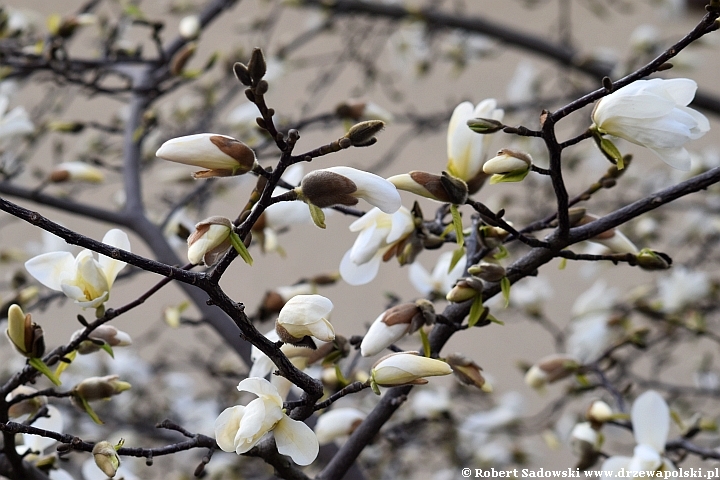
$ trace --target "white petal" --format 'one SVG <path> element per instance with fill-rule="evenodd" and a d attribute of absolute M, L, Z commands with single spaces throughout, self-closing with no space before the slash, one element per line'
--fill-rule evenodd
<path fill-rule="evenodd" d="M 299 325 L 305 325 L 316 322 L 321 318 L 325 317 L 333 310 L 333 304 L 329 299 L 323 296 L 315 294 L 309 295 L 297 295 L 290 299 L 283 307 L 279 315 L 278 322 Z"/>
<path fill-rule="evenodd" d="M 99 254 L 99 263 L 107 279 L 108 286 L 112 286 L 117 275 L 126 265 L 126 263 L 118 260 L 113 259 L 102 254 Z M 117 248 L 130 252 L 131 250 L 129 239 L 126 233 L 119 229 L 111 229 L 104 235 L 102 242 Z"/>
<path fill-rule="evenodd" d="M 319 450 L 319 446 L 317 438 L 312 430 L 305 423 L 289 418 L 286 414 L 278 423 L 273 431 L 279 454 L 287 455 L 291 457 L 293 461 L 299 465 L 308 465 L 314 461 L 318 454 Z"/>
<path fill-rule="evenodd" d="M 400 209 L 392 215 L 391 225 L 391 229 L 385 240 L 388 245 L 402 238 L 414 230 L 414 224 L 412 214 L 404 207 L 400 207 Z"/>
<path fill-rule="evenodd" d="M 254 377 L 242 380 L 236 388 L 240 391 L 246 391 L 254 394 L 262 398 L 274 401 L 278 406 L 282 406 L 282 400 L 275 389 L 265 378 Z"/>
<path fill-rule="evenodd" d="M 221 449 L 226 452 L 235 452 L 234 439 L 239 429 L 240 423 L 243 417 L 245 408 L 244 406 L 235 406 L 226 409 L 219 415 L 215 422 L 215 439 Z"/>
<path fill-rule="evenodd" d="M 406 334 L 409 328 L 409 324 L 398 324 L 390 326 L 386 325 L 382 320 L 385 315 L 384 311 L 371 325 L 368 331 L 363 338 L 361 345 L 361 354 L 365 357 L 376 355 L 386 348 L 400 339 Z"/>
<path fill-rule="evenodd" d="M 353 181 L 357 187 L 357 191 L 351 195 L 364 199 L 369 203 L 377 207 L 382 211 L 389 214 L 396 212 L 401 207 L 401 198 L 395 186 L 385 179 L 377 175 L 367 172 L 348 167 L 339 166 L 326 169 L 328 171 L 342 175 Z"/>
<path fill-rule="evenodd" d="M 410 282 L 417 291 L 426 296 L 433 292 L 434 288 L 433 280 L 429 272 L 421 265 L 417 262 L 412 263 L 408 269 L 408 274 Z"/>
<path fill-rule="evenodd" d="M 263 378 L 273 371 L 277 368 L 270 358 L 265 355 L 264 353 L 260 352 L 261 354 L 256 357 L 248 375 L 249 378 L 255 377 L 259 377 Z"/>
<path fill-rule="evenodd" d="M 363 229 L 358 236 L 351 249 L 350 253 L 352 261 L 359 265 L 367 262 L 371 260 L 385 244 L 388 232 L 388 228 L 381 227 L 379 224 L 373 224 L 367 228 Z"/>
<path fill-rule="evenodd" d="M 25 263 L 25 267 L 31 275 L 44 285 L 52 290 L 61 291 L 61 284 L 63 280 L 75 277 L 75 258 L 70 252 L 50 252 L 32 258 Z"/>
<path fill-rule="evenodd" d="M 664 399 L 655 391 L 649 390 L 638 397 L 633 404 L 631 415 L 634 434 L 637 443 L 649 445 L 657 452 L 663 452 L 665 449 L 665 444 L 668 437 L 670 418 L 670 414 L 668 406 Z"/>
<path fill-rule="evenodd" d="M 322 318 L 318 321 L 307 325 L 310 335 L 322 341 L 327 342 L 333 341 L 335 338 L 335 334 L 334 329 L 329 321 L 324 318 Z"/>
<path fill-rule="evenodd" d="M 691 158 L 689 153 L 684 147 L 666 148 L 653 148 L 647 147 L 651 150 L 667 164 L 676 169 L 683 171 L 689 171 L 691 168 Z"/>
<path fill-rule="evenodd" d="M 629 465 L 628 466 L 628 470 L 636 472 L 644 471 L 644 472 L 657 470 L 662 464 L 662 459 L 660 454 L 654 447 L 644 444 L 639 444 L 634 449 L 633 456 Z"/>
<path fill-rule="evenodd" d="M 340 264 L 339 271 L 341 276 L 346 283 L 354 286 L 367 284 L 373 280 L 377 275 L 381 261 L 381 255 L 376 254 L 371 260 L 362 264 L 356 264 L 351 258 L 352 250 L 348 250 L 343 257 Z"/>

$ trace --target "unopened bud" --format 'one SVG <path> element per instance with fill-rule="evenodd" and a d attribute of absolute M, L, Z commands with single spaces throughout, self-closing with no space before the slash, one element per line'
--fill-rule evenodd
<path fill-rule="evenodd" d="M 527 372 L 525 376 L 525 381 L 531 388 L 539 389 L 550 383 L 566 378 L 576 372 L 579 366 L 577 360 L 573 357 L 566 355 L 556 354 L 545 357 L 532 366 Z"/>
<path fill-rule="evenodd" d="M 506 276 L 506 270 L 500 265 L 493 263 L 483 261 L 468 268 L 468 273 L 489 282 L 497 282 Z"/>
<path fill-rule="evenodd" d="M 240 62 L 236 62 L 233 66 L 233 71 L 236 77 L 243 85 L 250 86 L 252 85 L 252 80 L 249 73 L 247 66 Z"/>
<path fill-rule="evenodd" d="M 48 401 L 46 396 L 35 396 L 10 405 L 8 412 L 9 417 L 15 419 L 25 415 L 32 415 L 38 411 L 42 406 L 47 405 Z M 9 402 L 19 395 L 30 395 L 35 393 L 39 390 L 28 386 L 20 385 L 12 391 L 6 396 L 5 400 Z"/>
<path fill-rule="evenodd" d="M 81 122 L 70 122 L 56 121 L 52 121 L 47 124 L 48 130 L 57 132 L 68 133 L 78 133 L 84 130 L 85 124 Z"/>
<path fill-rule="evenodd" d="M 267 68 L 266 62 L 262 50 L 259 48 L 254 48 L 252 54 L 251 59 L 248 64 L 248 71 L 253 83 L 257 84 L 262 79 L 266 72 Z"/>
<path fill-rule="evenodd" d="M 672 259 L 664 253 L 658 252 L 645 248 L 640 251 L 636 258 L 639 267 L 645 270 L 664 270 L 669 269 L 672 263 Z"/>
<path fill-rule="evenodd" d="M 463 384 L 483 389 L 486 381 L 482 375 L 482 368 L 471 359 L 460 353 L 453 353 L 446 358 L 446 362 L 450 365 L 456 378 Z"/>
<path fill-rule="evenodd" d="M 385 122 L 378 120 L 368 120 L 370 121 L 361 122 L 351 127 L 345 137 L 351 141 L 353 147 L 363 147 L 373 145 L 377 140 L 374 136 L 381 131 L 385 126 Z"/>
<path fill-rule="evenodd" d="M 89 354 L 100 350 L 101 346 L 96 343 L 98 341 L 102 342 L 112 347 L 121 346 L 127 346 L 132 344 L 132 339 L 127 333 L 120 331 L 112 325 L 101 325 L 90 333 L 87 340 L 81 342 L 77 349 L 79 354 Z M 72 342 L 85 332 L 83 328 L 73 333 L 71 337 Z"/>
<path fill-rule="evenodd" d="M 468 277 L 459 280 L 446 296 L 446 300 L 450 302 L 457 303 L 472 299 L 479 295 L 481 295 L 484 287 L 482 281 L 476 277 Z"/>
<path fill-rule="evenodd" d="M 196 224 L 194 232 L 188 238 L 188 258 L 191 263 L 196 264 L 214 265 L 220 258 L 231 246 L 230 234 L 233 228 L 232 223 L 229 219 L 219 216 L 212 216 Z"/>
<path fill-rule="evenodd" d="M 406 174 L 400 174 L 387 179 L 400 190 L 403 190 L 444 203 L 451 203 L 457 205 L 464 204 L 467 199 L 468 193 L 467 185 L 460 179 L 451 176 L 444 171 L 441 176 L 421 171 L 412 171 Z"/>
<path fill-rule="evenodd" d="M 115 476 L 120 465 L 120 459 L 113 445 L 110 442 L 104 441 L 96 443 L 92 450 L 93 457 L 96 464 L 104 474 L 111 478 Z"/>
<path fill-rule="evenodd" d="M 131 388 L 131 386 L 128 382 L 120 381 L 118 375 L 112 375 L 103 377 L 93 377 L 85 379 L 73 388 L 74 393 L 89 402 L 99 400 L 106 399 L 118 394 Z"/>
<path fill-rule="evenodd" d="M 483 166 L 484 173 L 494 175 L 489 182 L 492 184 L 503 182 L 514 182 L 521 181 L 528 173 L 532 165 L 532 159 L 530 155 L 523 152 L 519 152 L 507 149 L 504 149 L 499 151 L 497 156 L 487 161 Z"/>
<path fill-rule="evenodd" d="M 100 183 L 104 181 L 104 175 L 102 171 L 95 167 L 82 162 L 66 162 L 57 165 L 50 174 L 49 179 L 52 182 L 57 183 L 69 181 L 82 181 L 92 183 Z"/>
<path fill-rule="evenodd" d="M 320 208 L 324 208 L 336 205 L 341 205 L 352 206 L 358 204 L 358 199 L 351 194 L 357 192 L 357 186 L 352 180 L 345 176 L 337 173 L 325 170 L 318 170 L 310 173 L 303 178 L 299 189 L 302 196 L 310 203 Z"/>
<path fill-rule="evenodd" d="M 577 423 L 571 433 L 570 440 L 573 451 L 579 458 L 577 468 L 585 470 L 595 464 L 599 455 L 599 449 L 600 437 L 597 431 L 593 428 L 589 422 Z"/>
<path fill-rule="evenodd" d="M 611 407 L 606 403 L 600 400 L 596 400 L 591 404 L 586 412 L 586 418 L 594 424 L 601 424 L 611 420 L 614 418 L 614 415 Z"/>
<path fill-rule="evenodd" d="M 489 134 L 494 133 L 503 129 L 505 124 L 497 120 L 484 118 L 476 118 L 467 121 L 467 125 L 473 132 L 481 134 Z"/>
<path fill-rule="evenodd" d="M 254 151 L 242 142 L 231 137 L 209 133 L 204 133 L 174 138 L 165 142 L 156 153 L 157 157 L 174 162 L 208 169 L 193 173 L 194 178 L 222 177 L 245 174 L 254 168 L 257 164 Z"/>
<path fill-rule="evenodd" d="M 6 331 L 6 335 L 17 352 L 28 358 L 37 358 L 42 357 L 45 347 L 42 328 L 37 324 L 32 321 L 31 314 L 25 314 L 17 304 L 14 304 L 9 307 L 8 314 L 8 327 Z"/>

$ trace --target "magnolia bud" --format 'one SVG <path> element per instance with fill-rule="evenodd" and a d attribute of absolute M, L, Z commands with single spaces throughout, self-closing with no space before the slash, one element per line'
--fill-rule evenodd
<path fill-rule="evenodd" d="M 252 80 L 249 73 L 247 66 L 240 62 L 236 62 L 233 66 L 233 71 L 238 80 L 244 85 L 248 86 L 252 86 Z"/>
<path fill-rule="evenodd" d="M 104 181 L 104 175 L 102 171 L 97 168 L 82 162 L 66 162 L 56 166 L 50 174 L 49 179 L 51 182 L 58 183 L 68 181 L 82 181 L 90 183 L 100 183 Z"/>
<path fill-rule="evenodd" d="M 118 375 L 111 375 L 103 377 L 93 377 L 85 379 L 73 388 L 73 392 L 87 401 L 95 401 L 109 398 L 131 388 L 131 386 L 128 382 L 120 381 Z"/>
<path fill-rule="evenodd" d="M 112 325 L 101 325 L 90 333 L 87 340 L 81 342 L 77 349 L 79 354 L 89 354 L 100 350 L 101 346 L 91 340 L 100 341 L 112 347 L 119 346 L 127 346 L 132 344 L 132 339 L 127 333 L 120 331 Z M 72 342 L 85 332 L 83 328 L 73 333 L 71 337 Z"/>
<path fill-rule="evenodd" d="M 550 383 L 560 380 L 569 376 L 576 372 L 579 366 L 577 360 L 571 356 L 559 354 L 554 354 L 541 359 L 528 370 L 525 376 L 525 381 L 531 388 L 539 389 Z"/>
<path fill-rule="evenodd" d="M 379 120 L 368 120 L 370 121 L 361 122 L 351 127 L 345 137 L 349 139 L 354 147 L 363 147 L 373 145 L 377 140 L 374 136 L 381 131 L 385 127 L 385 123 Z"/>
<path fill-rule="evenodd" d="M 450 365 L 456 378 L 463 384 L 483 389 L 486 381 L 482 375 L 482 368 L 469 358 L 459 353 L 453 353 L 446 358 L 446 362 Z"/>
<path fill-rule="evenodd" d="M 389 346 L 399 340 L 407 334 L 418 329 L 425 322 L 421 311 L 415 303 L 403 303 L 395 306 L 385 311 L 373 322 L 368 331 L 363 338 L 361 345 L 361 354 L 366 357 L 376 355 Z"/>
<path fill-rule="evenodd" d="M 106 441 L 100 441 L 93 448 L 92 453 L 96 464 L 104 474 L 111 478 L 115 476 L 120 465 L 120 459 L 113 445 Z"/>
<path fill-rule="evenodd" d="M 467 277 L 459 280 L 446 296 L 446 300 L 454 303 L 458 303 L 475 298 L 477 295 L 481 295 L 483 290 L 483 283 L 478 277 Z"/>
<path fill-rule="evenodd" d="M 593 428 L 589 422 L 577 423 L 571 433 L 570 440 L 573 451 L 580 458 L 577 467 L 584 470 L 592 466 L 597 460 L 599 452 L 600 437 L 597 431 Z"/>
<path fill-rule="evenodd" d="M 241 175 L 253 169 L 257 164 L 254 151 L 243 143 L 231 137 L 208 133 L 204 133 L 174 138 L 163 143 L 156 153 L 157 157 L 174 162 L 208 169 L 193 173 L 194 178 L 205 178 Z"/>
<path fill-rule="evenodd" d="M 606 403 L 600 400 L 596 400 L 591 404 L 586 412 L 586 418 L 594 424 L 601 424 L 611 420 L 614 418 L 614 415 L 611 407 Z"/>
<path fill-rule="evenodd" d="M 399 189 L 408 191 L 415 194 L 441 202 L 459 205 L 464 204 L 467 199 L 468 193 L 467 185 L 463 181 L 444 172 L 440 176 L 422 171 L 412 171 L 406 174 L 400 174 L 387 179 Z"/>
<path fill-rule="evenodd" d="M 489 134 L 494 133 L 504 128 L 504 124 L 498 120 L 483 118 L 476 118 L 467 121 L 467 125 L 473 132 L 481 134 Z"/>
<path fill-rule="evenodd" d="M 204 264 L 208 266 L 214 265 L 220 258 L 231 246 L 230 234 L 233 228 L 232 222 L 227 218 L 219 216 L 212 216 L 195 225 L 195 231 L 187 238 L 188 246 L 188 260 L 194 264 Z"/>
<path fill-rule="evenodd" d="M 350 435 L 360 425 L 367 415 L 364 413 L 354 408 L 336 408 L 325 413 L 318 418 L 314 431 L 320 445 L 324 445 L 333 442 L 335 439 Z"/>
<path fill-rule="evenodd" d="M 422 377 L 432 376 L 447 375 L 452 373 L 452 369 L 446 362 L 426 357 L 420 356 L 415 352 L 400 352 L 388 355 L 380 359 L 371 370 L 371 380 L 374 385 L 388 387 L 401 385 L 424 384 L 428 382 Z"/>
<path fill-rule="evenodd" d="M 672 259 L 664 253 L 658 252 L 645 248 L 640 251 L 636 258 L 639 267 L 645 270 L 662 270 L 669 269 L 672 263 Z"/>
<path fill-rule="evenodd" d="M 500 265 L 493 263 L 483 261 L 478 264 L 473 265 L 468 268 L 468 273 L 489 282 L 499 282 L 506 274 L 505 269 Z"/>
<path fill-rule="evenodd" d="M 530 155 L 523 152 L 519 152 L 507 149 L 504 149 L 499 151 L 497 156 L 489 160 L 483 164 L 483 171 L 487 174 L 494 174 L 503 175 L 513 173 L 525 172 L 530 169 L 532 163 L 532 159 Z"/>
<path fill-rule="evenodd" d="M 32 321 L 31 314 L 25 314 L 17 304 L 14 304 L 9 307 L 8 314 L 8 327 L 6 331 L 6 335 L 16 350 L 22 355 L 28 358 L 37 358 L 42 357 L 45 347 L 42 328 L 37 324 Z"/>
<path fill-rule="evenodd" d="M 253 83 L 257 84 L 262 79 L 265 74 L 267 70 L 267 66 L 262 50 L 259 48 L 254 48 L 252 53 L 251 58 L 248 64 L 248 71 Z"/>

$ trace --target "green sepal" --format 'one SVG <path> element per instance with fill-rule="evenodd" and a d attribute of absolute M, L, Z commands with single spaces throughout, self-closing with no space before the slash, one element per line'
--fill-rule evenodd
<path fill-rule="evenodd" d="M 31 358 L 27 360 L 31 366 L 44 375 L 54 384 L 57 386 L 61 386 L 61 382 L 43 361 L 39 358 Z"/>
<path fill-rule="evenodd" d="M 240 257 L 249 265 L 253 265 L 253 260 L 249 252 L 237 233 L 231 230 L 229 237 L 232 245 Z"/>
<path fill-rule="evenodd" d="M 477 295 L 473 300 L 470 310 L 468 320 L 468 327 L 471 328 L 475 326 L 481 317 L 484 311 L 482 295 Z"/>
<path fill-rule="evenodd" d="M 458 178 L 462 178 L 460 176 L 453 166 L 453 164 L 449 162 L 448 163 L 446 167 L 447 172 L 454 177 Z"/>
<path fill-rule="evenodd" d="M 506 309 L 509 305 L 510 297 L 511 283 L 508 277 L 503 277 L 500 282 L 502 292 L 504 300 L 505 300 L 505 307 Z"/>
<path fill-rule="evenodd" d="M 461 258 L 465 255 L 465 249 L 462 245 L 458 249 L 454 250 L 448 270 L 449 274 L 457 264 Z"/>
<path fill-rule="evenodd" d="M 105 351 L 114 359 L 114 353 L 111 346 L 107 343 L 103 342 L 103 345 L 101 345 L 101 349 Z"/>
<path fill-rule="evenodd" d="M 61 360 L 59 361 L 54 373 L 55 377 L 59 379 L 61 374 L 65 371 L 76 357 L 78 353 L 77 350 L 73 350 L 64 356 L 63 358 L 69 360 L 68 362 Z"/>
<path fill-rule="evenodd" d="M 75 394 L 76 399 L 80 400 L 82 406 L 85 411 L 96 424 L 100 425 L 105 424 L 97 415 L 92 408 L 87 400 L 79 394 Z"/>
<path fill-rule="evenodd" d="M 450 223 L 452 224 L 447 225 L 443 231 L 440 235 L 440 237 L 444 239 L 450 232 L 454 230 L 454 224 Z"/>
<path fill-rule="evenodd" d="M 455 231 L 457 243 L 461 248 L 464 244 L 464 239 L 462 221 L 457 205 L 451 205 L 450 210 L 453 222 L 453 226 Z"/>
<path fill-rule="evenodd" d="M 623 156 L 617 148 L 612 141 L 604 137 L 600 137 L 599 144 L 600 148 L 605 155 L 607 157 L 615 162 L 619 171 L 624 168 L 624 163 Z"/>
<path fill-rule="evenodd" d="M 567 259 L 565 258 L 561 258 L 558 266 L 558 270 L 563 270 L 566 268 L 567 264 Z"/>
<path fill-rule="evenodd" d="M 490 184 L 504 183 L 519 182 L 523 180 L 530 172 L 530 168 L 527 169 L 514 171 L 503 174 L 494 174 L 490 179 Z"/>
<path fill-rule="evenodd" d="M 500 260 L 505 258 L 509 256 L 509 253 L 507 249 L 504 245 L 500 245 L 497 247 L 498 251 L 499 252 L 492 256 L 496 260 Z"/>
<path fill-rule="evenodd" d="M 373 392 L 377 395 L 381 395 L 381 393 L 379 387 L 375 381 L 373 380 L 375 379 L 371 379 L 370 386 Z"/>
<path fill-rule="evenodd" d="M 337 380 L 341 386 L 341 388 L 344 387 L 349 384 L 349 382 L 345 376 L 343 374 L 340 368 L 339 364 L 335 363 L 334 368 Z"/>
<path fill-rule="evenodd" d="M 311 217 L 313 221 L 316 226 L 322 229 L 326 229 L 325 219 L 325 215 L 322 209 L 312 204 L 308 203 L 308 207 L 310 211 Z"/>
<path fill-rule="evenodd" d="M 488 314 L 487 319 L 493 323 L 495 323 L 503 326 L 505 325 L 504 322 L 498 319 L 492 315 L 490 314 Z"/>
<path fill-rule="evenodd" d="M 427 335 L 423 329 L 421 328 L 419 331 L 423 347 L 424 355 L 424 356 L 429 358 L 431 355 L 431 348 L 428 336 Z"/>

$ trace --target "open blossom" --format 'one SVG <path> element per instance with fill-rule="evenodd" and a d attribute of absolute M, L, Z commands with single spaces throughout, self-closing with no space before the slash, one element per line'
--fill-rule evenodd
<path fill-rule="evenodd" d="M 323 208 L 338 205 L 344 205 L 351 206 L 357 204 L 359 197 L 386 213 L 391 214 L 397 211 L 401 206 L 401 198 L 394 185 L 380 176 L 350 167 L 339 166 L 313 171 L 304 176 L 299 187 L 295 189 L 301 199 L 318 207 Z"/>
<path fill-rule="evenodd" d="M 637 443 L 633 453 L 633 457 L 613 456 L 605 460 L 601 468 L 602 472 L 619 472 L 622 468 L 631 477 L 635 471 L 639 474 L 660 470 L 667 471 L 675 470 L 673 464 L 666 458 L 662 456 L 668 436 L 670 424 L 670 413 L 667 403 L 657 392 L 650 390 L 640 395 L 635 401 L 632 408 L 631 415 L 634 436 Z"/>
<path fill-rule="evenodd" d="M 699 271 L 691 271 L 683 267 L 673 268 L 671 275 L 658 279 L 658 292 L 663 311 L 671 313 L 675 313 L 685 306 L 694 304 L 706 297 L 711 292 L 711 283 L 706 273 Z"/>
<path fill-rule="evenodd" d="M 352 248 L 343 256 L 339 270 L 343 280 L 352 285 L 363 285 L 373 280 L 377 274 L 381 261 L 387 260 L 396 253 L 396 249 L 410 234 L 415 229 L 412 214 L 405 207 L 401 207 L 393 214 L 384 213 L 379 208 L 374 208 L 350 225 L 350 230 L 359 234 Z"/>
<path fill-rule="evenodd" d="M 318 439 L 313 432 L 305 423 L 289 418 L 282 409 L 283 401 L 275 388 L 267 380 L 260 378 L 247 378 L 238 384 L 238 390 L 253 393 L 259 397 L 244 406 L 240 405 L 225 409 L 215 421 L 215 435 L 217 443 L 223 451 L 241 454 L 251 450 L 269 431 L 273 432 L 279 453 L 290 456 L 294 462 L 300 465 L 308 465 L 314 461 L 319 451 Z"/>
<path fill-rule="evenodd" d="M 477 191 L 486 177 L 482 170 L 492 136 L 486 135 L 479 135 L 473 132 L 467 125 L 468 120 L 476 118 L 484 118 L 502 121 L 504 114 L 504 110 L 496 108 L 498 103 L 493 99 L 486 99 L 473 108 L 472 102 L 464 102 L 458 105 L 453 112 L 448 128 L 447 141 L 448 162 L 447 167 L 449 172 L 454 176 L 461 179 L 467 183 L 471 194 Z"/>
<path fill-rule="evenodd" d="M 690 155 L 683 145 L 690 140 L 698 139 L 710 130 L 709 120 L 704 115 L 686 106 L 693 100 L 697 87 L 696 81 L 680 78 L 667 80 L 661 79 L 639 80 L 612 93 L 601 99 L 596 105 L 592 115 L 594 126 L 599 133 L 613 135 L 650 149 L 669 165 L 680 170 L 689 170 L 691 165 Z"/>
<path fill-rule="evenodd" d="M 325 342 L 332 341 L 335 337 L 334 329 L 327 318 L 333 307 L 332 302 L 325 297 L 315 294 L 310 295 L 297 295 L 290 299 L 283 307 L 276 322 L 276 330 L 280 338 L 287 343 L 295 343 L 301 340 L 306 336 L 311 336 Z"/>
<path fill-rule="evenodd" d="M 157 157 L 173 162 L 200 167 L 207 169 L 193 173 L 194 178 L 203 178 L 241 175 L 253 169 L 257 164 L 255 153 L 246 144 L 228 136 L 209 133 L 204 133 L 174 138 L 163 143 L 156 153 Z"/>
<path fill-rule="evenodd" d="M 119 272 L 125 267 L 126 263 L 100 254 L 97 261 L 90 250 L 84 250 L 75 257 L 69 252 L 51 252 L 34 257 L 26 262 L 25 266 L 29 273 L 44 285 L 50 289 L 63 292 L 66 296 L 72 299 L 83 308 L 95 308 L 99 307 L 108 300 L 112 285 Z M 111 229 L 103 238 L 103 243 L 130 252 L 130 244 L 127 235 L 119 229 Z"/>
<path fill-rule="evenodd" d="M 34 132 L 34 126 L 30 119 L 28 114 L 24 107 L 20 106 L 16 107 L 8 112 L 9 101 L 9 97 L 0 94 L 0 141 L 16 136 L 28 134 Z"/>

